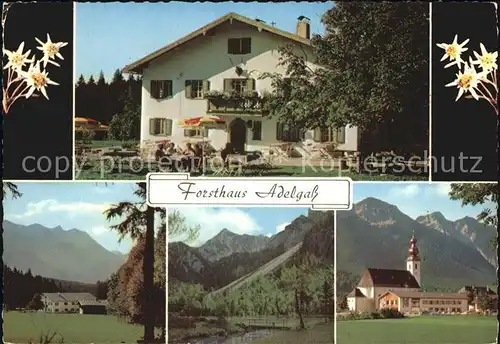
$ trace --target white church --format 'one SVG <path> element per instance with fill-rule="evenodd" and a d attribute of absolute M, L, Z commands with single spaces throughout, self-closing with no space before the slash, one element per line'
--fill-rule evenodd
<path fill-rule="evenodd" d="M 392 308 L 404 314 L 412 313 L 416 314 L 424 312 L 441 313 L 462 313 L 467 312 L 468 306 L 467 293 L 461 293 L 423 292 L 420 285 L 421 281 L 421 263 L 420 254 L 417 245 L 417 240 L 414 234 L 411 239 L 406 264 L 406 270 L 384 269 L 379 269 L 369 268 L 364 271 L 358 284 L 354 289 L 347 297 L 347 306 L 350 311 L 361 313 L 378 311 L 385 308 Z"/>

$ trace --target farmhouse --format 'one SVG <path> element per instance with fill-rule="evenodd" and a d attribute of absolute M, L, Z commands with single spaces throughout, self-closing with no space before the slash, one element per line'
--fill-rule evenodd
<path fill-rule="evenodd" d="M 281 144 L 288 145 L 290 150 L 300 154 L 305 146 L 317 145 L 331 145 L 337 151 L 351 152 L 358 150 L 358 131 L 356 127 L 350 126 L 339 128 L 287 128 L 274 117 L 270 118 L 261 105 L 267 91 L 271 91 L 271 80 L 262 76 L 266 73 L 278 73 L 286 77 L 284 67 L 278 66 L 280 57 L 278 47 L 292 45 L 297 55 L 306 54 L 309 68 L 317 68 L 312 60 L 309 19 L 300 16 L 298 20 L 295 33 L 286 32 L 259 20 L 254 20 L 234 13 L 230 13 L 123 68 L 124 73 L 141 74 L 143 82 L 141 108 L 141 143 L 170 140 L 180 146 L 187 141 L 206 140 L 216 149 L 222 149 L 229 141 L 236 151 L 268 151 L 273 146 Z M 208 129 L 187 129 L 180 126 L 179 121 L 188 118 L 216 116 L 225 122 L 224 130 Z"/>
<path fill-rule="evenodd" d="M 98 300 L 95 296 L 89 293 L 43 293 L 41 297 L 46 312 L 59 313 L 76 313 L 78 312 L 82 314 L 105 314 L 106 310 L 107 302 L 102 300 Z"/>
<path fill-rule="evenodd" d="M 421 271 L 421 262 L 416 238 L 413 236 L 410 241 L 410 247 L 408 251 L 407 266 L 407 270 L 381 269 L 374 269 L 370 268 L 364 271 L 357 286 L 347 297 L 348 309 L 353 312 L 372 312 L 386 308 L 390 308 L 395 309 L 402 313 L 436 312 L 445 313 L 462 313 L 467 311 L 467 295 L 463 293 L 447 293 L 423 292 L 420 285 Z"/>

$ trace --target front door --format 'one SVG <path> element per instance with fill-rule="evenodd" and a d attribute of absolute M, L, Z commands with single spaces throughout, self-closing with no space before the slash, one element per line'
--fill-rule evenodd
<path fill-rule="evenodd" d="M 247 127 L 245 121 L 240 118 L 236 118 L 231 122 L 230 127 L 230 142 L 233 148 L 236 153 L 244 153 L 247 133 Z"/>

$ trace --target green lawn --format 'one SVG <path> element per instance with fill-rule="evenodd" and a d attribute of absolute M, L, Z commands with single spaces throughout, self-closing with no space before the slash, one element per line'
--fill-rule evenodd
<path fill-rule="evenodd" d="M 103 344 L 134 343 L 143 336 L 143 327 L 129 324 L 124 321 L 120 321 L 117 317 L 110 315 L 91 315 L 69 314 L 33 313 L 25 313 L 10 311 L 4 313 L 4 340 L 8 342 L 19 343 L 27 343 L 31 340 L 38 344 L 40 336 L 56 332 L 58 335 L 54 338 L 53 343 L 58 343 L 62 337 L 64 343 L 83 344 L 95 343 Z"/>
<path fill-rule="evenodd" d="M 305 166 L 306 167 L 296 166 L 282 166 L 263 172 L 260 176 L 274 177 L 278 176 L 283 177 L 348 177 L 356 181 L 410 181 L 414 180 L 427 181 L 429 176 L 423 175 L 408 175 L 404 176 L 392 175 L 378 175 L 360 174 L 352 172 L 345 172 L 339 173 L 339 170 L 328 171 L 326 168 Z M 99 163 L 87 167 L 76 175 L 76 179 L 91 180 L 97 180 L 101 179 L 110 180 L 143 180 L 148 172 L 148 167 L 146 163 L 143 171 L 137 172 L 131 171 L 127 164 L 117 165 L 115 170 L 109 173 L 105 171 L 101 173 Z M 241 176 L 255 176 L 255 175 L 243 173 Z M 205 175 L 210 176 L 212 172 L 208 171 Z M 155 172 L 153 168 L 150 172 Z"/>
<path fill-rule="evenodd" d="M 496 339 L 497 325 L 496 317 L 466 316 L 422 316 L 413 318 L 395 319 L 337 321 L 337 344 L 470 344 L 483 344 L 494 343 Z"/>
<path fill-rule="evenodd" d="M 121 146 L 123 142 L 124 141 L 116 140 L 93 140 L 91 144 L 89 145 L 93 148 L 102 148 L 116 146 Z"/>

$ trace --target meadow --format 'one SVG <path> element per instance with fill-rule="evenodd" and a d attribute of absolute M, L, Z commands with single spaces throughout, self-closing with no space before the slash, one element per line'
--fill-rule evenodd
<path fill-rule="evenodd" d="M 488 316 L 421 316 L 401 319 L 359 320 L 337 321 L 337 344 L 343 344 L 464 344 L 482 344 L 495 343 L 497 334 L 497 322 L 496 317 Z"/>
<path fill-rule="evenodd" d="M 112 344 L 124 342 L 129 343 L 134 342 L 142 337 L 143 333 L 143 327 L 129 324 L 125 321 L 119 320 L 116 316 L 108 315 L 55 314 L 47 313 L 21 312 L 9 311 L 4 313 L 4 341 L 15 343 L 27 343 L 31 341 L 38 343 L 40 337 L 46 335 L 50 336 L 55 332 L 57 334 L 51 343 L 58 343 L 64 340 L 64 343 L 85 344 L 91 343 L 108 344 Z"/>

